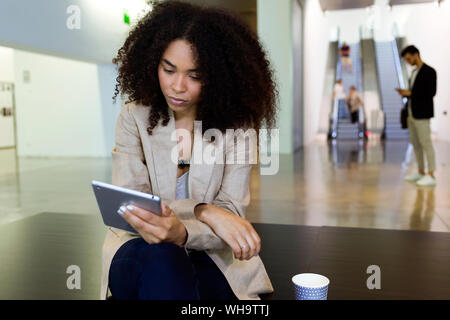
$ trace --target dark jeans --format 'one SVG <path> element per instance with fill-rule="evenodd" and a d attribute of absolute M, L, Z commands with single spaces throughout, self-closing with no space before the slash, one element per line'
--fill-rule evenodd
<path fill-rule="evenodd" d="M 208 300 L 212 299 L 219 300 L 237 300 L 225 277 L 208 255 L 203 251 L 189 250 L 189 255 L 182 247 L 169 243 L 149 244 L 141 238 L 137 238 L 128 241 L 121 246 L 114 256 L 109 273 L 109 287 L 114 300 Z"/>
<path fill-rule="evenodd" d="M 353 124 L 358 122 L 359 118 L 359 112 L 357 111 L 353 111 L 355 112 L 351 112 L 351 121 Z"/>

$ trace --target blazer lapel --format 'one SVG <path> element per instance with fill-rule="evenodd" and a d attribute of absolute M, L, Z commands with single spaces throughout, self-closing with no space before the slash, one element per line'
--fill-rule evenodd
<path fill-rule="evenodd" d="M 175 199 L 177 166 L 178 165 L 171 160 L 171 153 L 176 147 L 176 141 L 171 141 L 171 135 L 175 128 L 174 119 L 171 115 L 168 125 L 166 126 L 159 125 L 153 129 L 152 135 L 144 135 L 143 144 L 150 144 L 151 158 L 147 161 L 147 165 L 151 165 L 150 168 L 151 173 L 150 175 L 152 186 L 157 187 L 152 191 L 161 198 L 166 199 Z M 147 118 L 145 123 L 148 123 Z"/>
<path fill-rule="evenodd" d="M 190 198 L 197 200 L 204 201 L 207 190 L 210 183 L 215 164 L 216 157 L 215 153 L 211 155 L 211 163 L 206 163 L 203 158 L 203 152 L 213 146 L 213 143 L 209 141 L 204 141 L 202 131 L 201 122 L 196 121 L 194 127 L 194 142 L 192 151 L 188 185 Z"/>
<path fill-rule="evenodd" d="M 169 113 L 170 119 L 166 127 L 161 125 L 154 129 L 152 135 L 146 135 L 142 140 L 143 144 L 150 144 L 151 158 L 147 160 L 147 165 L 152 164 L 150 168 L 150 177 L 152 180 L 153 192 L 163 199 L 175 200 L 176 196 L 177 162 L 172 161 L 171 157 L 172 151 L 177 153 L 177 143 L 175 135 L 173 141 L 171 138 L 172 133 L 175 132 L 175 120 L 173 112 L 169 107 Z M 212 164 L 203 164 L 202 157 L 204 148 L 212 142 L 203 141 L 201 125 L 199 128 L 195 128 L 194 137 L 194 142 L 189 173 L 188 185 L 190 198 L 203 201 L 214 169 L 214 160 Z"/>

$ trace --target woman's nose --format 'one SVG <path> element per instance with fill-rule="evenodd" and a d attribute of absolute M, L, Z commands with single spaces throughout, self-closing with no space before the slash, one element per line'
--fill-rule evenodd
<path fill-rule="evenodd" d="M 186 89 L 185 80 L 184 76 L 180 74 L 181 75 L 176 76 L 173 83 L 172 84 L 172 89 L 176 92 L 184 92 Z"/>

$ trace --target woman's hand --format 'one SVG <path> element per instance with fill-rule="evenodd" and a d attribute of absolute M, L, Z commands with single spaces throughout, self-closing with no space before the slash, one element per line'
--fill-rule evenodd
<path fill-rule="evenodd" d="M 260 252 L 261 246 L 261 239 L 254 229 L 250 222 L 226 210 L 212 204 L 200 204 L 195 209 L 195 214 L 198 219 L 210 226 L 217 236 L 218 236 L 230 246 L 236 258 L 240 260 L 248 260 L 255 256 Z"/>
<path fill-rule="evenodd" d="M 165 242 L 170 242 L 182 246 L 185 244 L 187 237 L 187 232 L 184 226 L 172 210 L 161 202 L 162 215 L 160 216 L 150 211 L 131 205 L 121 207 L 118 212 L 142 237 L 147 243 L 151 244 Z"/>

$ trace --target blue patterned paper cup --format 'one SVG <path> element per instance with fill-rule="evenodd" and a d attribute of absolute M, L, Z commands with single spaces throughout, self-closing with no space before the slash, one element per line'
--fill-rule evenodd
<path fill-rule="evenodd" d="M 327 300 L 327 295 L 329 282 L 330 282 L 328 278 L 322 275 L 311 273 L 301 273 L 303 274 L 298 274 L 292 277 L 292 281 L 294 285 L 296 298 L 298 300 Z"/>

